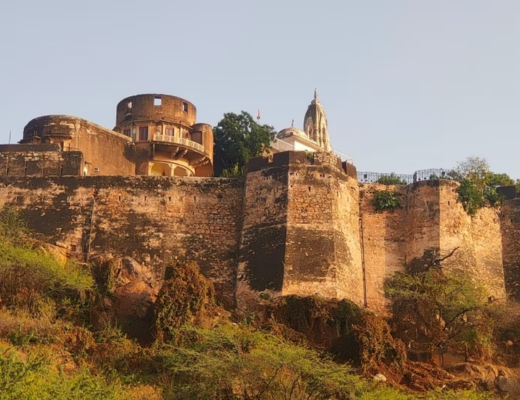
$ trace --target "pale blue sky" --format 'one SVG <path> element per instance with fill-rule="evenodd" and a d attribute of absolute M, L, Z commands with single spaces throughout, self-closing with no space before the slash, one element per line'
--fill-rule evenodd
<path fill-rule="evenodd" d="M 471 154 L 486 157 L 494 170 L 520 178 L 519 136 L 520 128 L 520 0 L 266 0 L 260 1 L 218 0 L 88 0 L 0 0 L 0 142 L 7 142 L 10 129 L 15 142 L 20 139 L 24 125 L 33 117 L 48 114 L 72 114 L 110 128 L 115 124 L 115 106 L 124 96 L 149 92 L 171 94 L 186 98 L 197 106 L 199 121 L 215 125 L 225 112 L 245 110 L 254 114 L 260 108 L 263 122 L 273 125 L 279 130 L 290 125 L 292 118 L 299 128 L 315 87 L 327 113 L 332 144 L 335 149 L 353 157 L 358 170 L 405 173 L 432 167 L 448 168 Z"/>

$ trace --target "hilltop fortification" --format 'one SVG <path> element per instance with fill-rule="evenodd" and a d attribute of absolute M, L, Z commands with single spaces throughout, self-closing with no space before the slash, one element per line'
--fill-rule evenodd
<path fill-rule="evenodd" d="M 244 178 L 212 178 L 213 136 L 210 125 L 196 124 L 196 106 L 180 98 L 163 95 L 139 95 L 126 98 L 118 104 L 115 129 L 110 130 L 75 117 L 51 116 L 37 118 L 27 123 L 21 144 L 0 146 L 0 206 L 11 204 L 19 208 L 33 229 L 48 241 L 62 247 L 70 256 L 86 261 L 98 256 L 128 257 L 152 271 L 156 282 L 161 282 L 167 263 L 195 261 L 212 281 L 221 296 L 243 308 L 254 307 L 263 299 L 292 294 L 351 299 L 360 305 L 375 310 L 384 310 L 386 303 L 383 287 L 386 277 L 411 265 L 442 257 L 457 249 L 443 264 L 446 268 L 458 268 L 488 287 L 489 295 L 504 300 L 508 295 L 520 299 L 520 202 L 513 187 L 499 209 L 483 208 L 474 216 L 469 216 L 457 200 L 457 182 L 432 176 L 421 181 L 413 177 L 408 185 L 387 186 L 360 182 L 353 162 L 343 162 L 331 152 L 326 116 L 316 97 L 306 113 L 304 132 L 291 126 L 278 135 L 279 145 L 274 154 L 250 160 Z M 381 190 L 394 192 L 401 207 L 376 213 L 373 197 Z M 299 145 L 304 151 L 284 151 L 280 143 L 297 149 Z"/>

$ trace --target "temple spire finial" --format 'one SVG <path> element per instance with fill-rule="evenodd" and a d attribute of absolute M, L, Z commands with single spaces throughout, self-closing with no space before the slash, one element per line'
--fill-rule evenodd
<path fill-rule="evenodd" d="M 292 127 L 294 127 L 294 119 L 292 119 L 291 126 Z"/>
<path fill-rule="evenodd" d="M 314 100 L 317 100 L 317 90 L 315 87 L 314 94 Z"/>

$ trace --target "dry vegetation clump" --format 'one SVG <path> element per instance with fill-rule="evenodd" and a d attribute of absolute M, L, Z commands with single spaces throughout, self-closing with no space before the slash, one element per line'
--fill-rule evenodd
<path fill-rule="evenodd" d="M 207 314 L 214 305 L 214 289 L 212 283 L 201 274 L 198 267 L 195 263 L 181 264 L 167 266 L 165 280 L 156 300 L 154 309 L 155 325 L 156 338 L 161 341 L 170 339 L 174 330 L 186 324 L 201 324 Z"/>

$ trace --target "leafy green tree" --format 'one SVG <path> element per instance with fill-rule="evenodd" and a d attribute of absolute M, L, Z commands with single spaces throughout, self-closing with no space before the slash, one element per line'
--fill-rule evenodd
<path fill-rule="evenodd" d="M 485 178 L 485 182 L 486 186 L 490 187 L 507 186 L 514 185 L 515 183 L 513 179 L 507 174 L 503 173 L 499 174 L 491 172 L 489 172 L 486 176 Z"/>
<path fill-rule="evenodd" d="M 390 175 L 384 175 L 379 178 L 377 182 L 377 183 L 387 185 L 407 185 L 407 182 L 399 177 L 398 175 L 392 172 Z"/>
<path fill-rule="evenodd" d="M 483 190 L 477 186 L 477 184 L 472 180 L 468 178 L 464 178 L 460 183 L 460 185 L 457 189 L 458 197 L 458 201 L 462 204 L 465 211 L 470 215 L 475 215 L 479 209 L 485 205 L 485 200 L 483 194 Z"/>
<path fill-rule="evenodd" d="M 214 129 L 215 150 L 215 174 L 219 176 L 223 175 L 223 171 L 230 169 L 237 171 L 243 170 L 250 158 L 261 156 L 264 152 L 269 151 L 270 145 L 274 139 L 276 132 L 272 126 L 258 124 L 249 113 L 243 111 L 239 114 L 231 113 L 226 113 L 223 118 Z M 226 176 L 232 176 L 231 172 Z"/>
<path fill-rule="evenodd" d="M 453 268 L 447 269 L 442 267 L 442 261 L 452 255 L 456 250 L 442 260 L 434 257 L 430 259 L 422 259 L 415 265 L 409 265 L 404 273 L 396 273 L 385 282 L 385 289 L 388 296 L 392 301 L 393 322 L 397 332 L 408 337 L 402 337 L 406 341 L 415 340 L 424 341 L 430 344 L 432 350 L 442 348 L 464 348 L 473 354 L 482 356 L 489 355 L 490 349 L 485 347 L 489 344 L 493 334 L 493 327 L 489 318 L 487 298 L 485 290 L 470 280 L 464 272 Z"/>
<path fill-rule="evenodd" d="M 462 183 L 457 190 L 458 194 L 458 201 L 461 202 L 466 212 L 470 215 L 475 215 L 479 209 L 488 205 L 495 206 L 501 201 L 502 197 L 495 189 L 499 186 L 506 186 L 515 184 L 508 174 L 492 172 L 489 165 L 485 159 L 478 157 L 468 157 L 465 161 L 459 162 L 457 166 L 449 175 L 454 179 Z"/>

